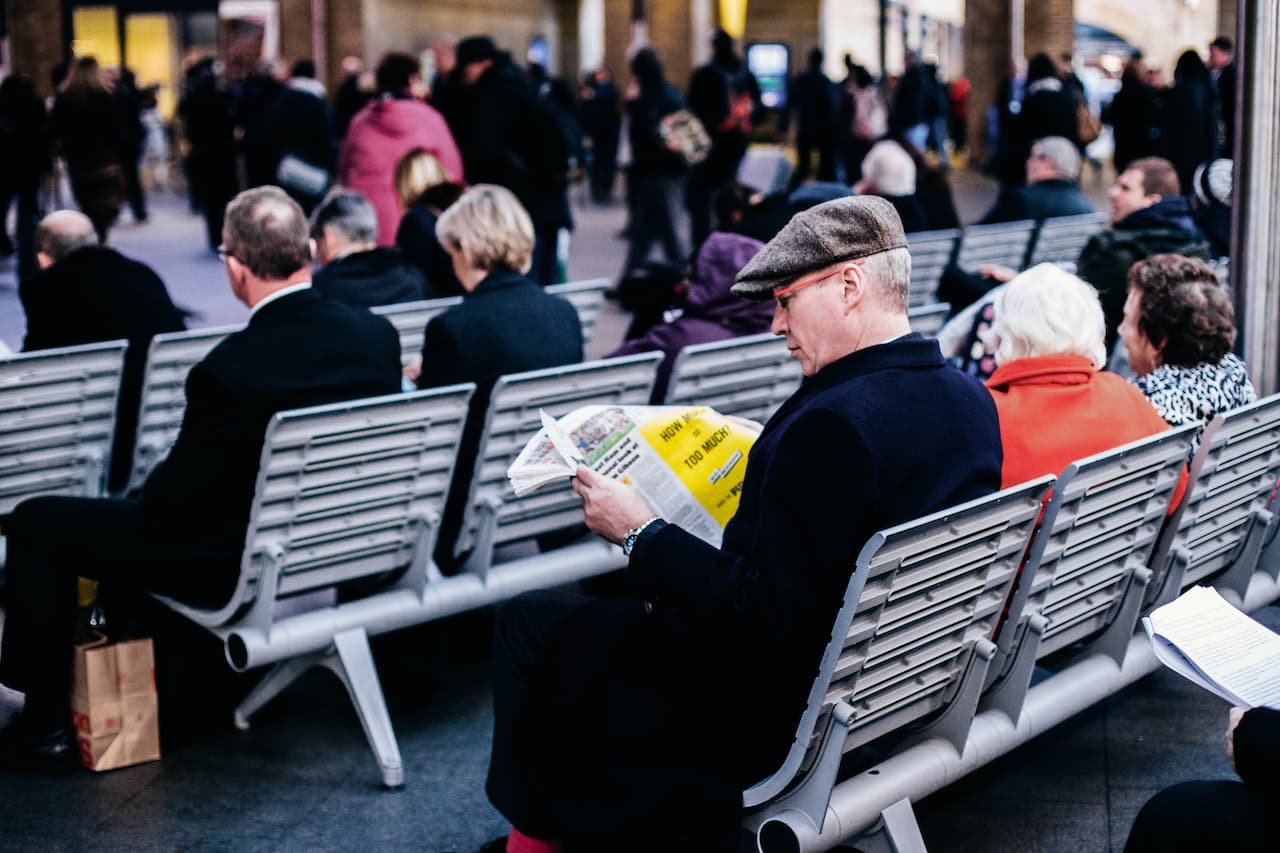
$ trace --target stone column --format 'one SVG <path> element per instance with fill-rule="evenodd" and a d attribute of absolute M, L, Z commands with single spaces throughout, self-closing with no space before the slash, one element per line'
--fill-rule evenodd
<path fill-rule="evenodd" d="M 686 90 L 693 69 L 692 44 L 692 20 L 688 0 L 648 0 L 648 31 L 651 44 L 658 49 L 668 81 L 680 91 Z M 709 33 L 703 36 L 709 38 Z"/>
<path fill-rule="evenodd" d="M 1215 35 L 1226 35 L 1235 40 L 1235 35 L 1237 28 L 1238 5 L 1237 0 L 1219 0 L 1218 5 L 1217 30 Z"/>
<path fill-rule="evenodd" d="M 313 58 L 312 0 L 278 0 L 280 24 L 280 57 L 289 65 L 300 58 Z"/>
<path fill-rule="evenodd" d="M 362 0 L 327 0 L 326 36 L 327 40 L 327 83 L 331 93 L 342 81 L 341 63 L 343 58 L 347 56 L 365 57 L 364 18 Z M 372 56 L 371 61 L 376 62 L 378 58 Z"/>
<path fill-rule="evenodd" d="M 1074 0 L 1027 0 L 1024 4 L 1025 12 L 1024 37 L 1024 51 L 1027 58 L 1043 51 L 1055 60 L 1062 55 L 1073 52 L 1074 34 Z"/>
<path fill-rule="evenodd" d="M 986 116 L 987 108 L 997 103 L 1001 83 L 1010 75 L 1011 55 L 1011 0 L 966 0 L 964 47 L 964 66 L 971 85 L 969 100 L 968 144 L 971 163 L 979 164 L 991 153 L 985 150 Z"/>
<path fill-rule="evenodd" d="M 42 97 L 52 94 L 51 71 L 66 56 L 60 3 L 50 3 L 46 0 L 6 0 L 5 11 L 8 20 L 10 61 L 12 72 L 30 77 Z"/>
<path fill-rule="evenodd" d="M 630 76 L 628 51 L 630 46 L 633 20 L 633 0 L 605 0 L 605 56 L 604 63 L 615 83 L 623 93 Z"/>

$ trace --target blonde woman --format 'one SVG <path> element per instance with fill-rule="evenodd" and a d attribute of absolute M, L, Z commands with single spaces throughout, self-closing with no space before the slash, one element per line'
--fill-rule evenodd
<path fill-rule="evenodd" d="M 436 237 L 436 225 L 441 214 L 461 195 L 463 187 L 449 181 L 447 173 L 437 156 L 422 148 L 413 148 L 397 162 L 394 176 L 396 193 L 403 213 L 395 237 L 396 244 L 405 260 L 419 268 L 426 278 L 428 299 L 460 295 L 464 292 L 453 271 L 451 259 Z"/>

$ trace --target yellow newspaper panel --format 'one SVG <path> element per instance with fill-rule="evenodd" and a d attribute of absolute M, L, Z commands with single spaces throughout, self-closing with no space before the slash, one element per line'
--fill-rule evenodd
<path fill-rule="evenodd" d="M 641 435 L 667 464 L 703 508 L 723 527 L 736 512 L 742 487 L 748 453 L 757 436 L 710 409 L 699 407 L 676 412 L 671 418 L 651 419 L 639 427 Z"/>

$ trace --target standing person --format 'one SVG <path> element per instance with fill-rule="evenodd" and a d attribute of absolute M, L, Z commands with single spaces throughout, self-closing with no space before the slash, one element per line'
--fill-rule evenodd
<path fill-rule="evenodd" d="M 102 82 L 98 62 L 92 57 L 81 57 L 74 62 L 67 85 L 56 97 L 51 117 L 53 135 L 67 164 L 73 194 L 79 207 L 93 223 L 100 243 L 106 244 L 109 230 L 117 219 L 124 192 L 122 161 L 122 137 L 115 103 Z"/>
<path fill-rule="evenodd" d="M 39 212 L 39 191 L 42 180 L 51 170 L 49 127 L 44 104 L 38 96 L 31 79 L 21 75 L 8 75 L 0 85 L 0 254 L 12 254 L 13 246 L 2 223 L 6 221 L 10 204 L 16 196 L 17 203 L 15 236 L 17 245 L 19 284 L 28 281 L 36 272 L 34 233 Z"/>
<path fill-rule="evenodd" d="M 610 79 L 607 68 L 602 66 L 589 73 L 584 84 L 584 96 L 582 104 L 582 118 L 584 130 L 591 143 L 590 187 L 592 200 L 598 204 L 607 204 L 611 202 L 616 175 L 621 122 L 619 90 Z"/>
<path fill-rule="evenodd" d="M 888 133 L 888 110 L 882 91 L 866 68 L 859 64 L 849 65 L 849 74 L 844 84 L 848 134 L 844 153 L 846 173 L 845 182 L 851 185 L 862 179 L 862 163 L 870 148 Z M 846 56 L 847 63 L 852 59 Z"/>
<path fill-rule="evenodd" d="M 926 57 L 924 64 L 927 82 L 925 114 L 929 130 L 927 140 L 928 147 L 936 153 L 938 158 L 938 170 L 945 174 L 950 169 L 949 154 L 947 144 L 950 102 L 946 85 L 938 76 L 937 56 Z M 926 149 L 917 147 L 921 154 Z"/>
<path fill-rule="evenodd" d="M 704 161 L 693 168 L 688 184 L 687 206 L 691 221 L 691 244 L 696 246 L 706 239 L 712 228 L 711 215 L 713 202 L 718 192 L 734 182 L 750 141 L 753 125 L 762 111 L 759 85 L 736 52 L 733 38 L 721 28 L 712 35 L 712 60 L 694 70 L 687 92 L 688 108 L 700 121 L 712 140 L 711 152 Z"/>
<path fill-rule="evenodd" d="M 137 498 L 38 497 L 22 502 L 6 520 L 6 621 L 0 643 L 0 683 L 25 693 L 24 710 L 0 732 L 0 767 L 10 770 L 68 772 L 80 764 L 70 709 L 77 576 L 171 597 L 190 606 L 213 609 L 227 605 L 238 583 L 244 542 L 267 425 L 279 411 L 396 393 L 401 389 L 398 334 L 384 318 L 321 297 L 310 288 L 310 248 L 306 219 L 300 208 L 277 187 L 251 189 L 236 197 L 225 212 L 225 269 L 232 293 L 252 311 L 247 326 L 226 338 L 190 371 L 185 384 L 186 413 L 172 449 L 146 480 Z"/>
<path fill-rule="evenodd" d="M 334 121 L 334 130 L 339 140 L 345 137 L 351 121 L 354 117 L 375 95 L 372 75 L 365 71 L 363 60 L 355 56 L 347 56 L 342 60 L 341 69 L 343 77 L 335 93 L 333 105 Z"/>
<path fill-rule="evenodd" d="M 633 82 L 637 87 L 636 95 L 627 104 L 632 161 L 630 169 L 631 215 L 628 251 L 622 272 L 623 279 L 646 260 L 654 242 L 661 242 L 666 260 L 674 265 L 684 261 L 684 252 L 676 232 L 675 222 L 686 168 L 683 159 L 665 147 L 659 134 L 659 126 L 663 118 L 682 109 L 684 105 L 677 91 L 666 81 L 660 60 L 652 49 L 644 48 L 637 52 L 631 62 Z"/>
<path fill-rule="evenodd" d="M 417 97 L 423 89 L 420 62 L 409 54 L 389 53 L 380 62 L 376 74 L 379 97 L 365 106 L 354 118 L 340 149 L 338 164 L 339 182 L 346 187 L 358 191 L 372 203 L 378 215 L 378 245 L 393 246 L 401 214 L 395 191 L 394 176 L 396 164 L 403 155 L 414 148 L 421 148 L 436 156 L 451 181 L 461 182 L 463 178 L 462 159 L 452 133 L 440 113 Z"/>
<path fill-rule="evenodd" d="M 605 601 L 558 591 L 524 593 L 499 608 L 494 639 L 494 736 L 486 792 L 513 827 L 506 850 L 550 851 L 561 838 L 569 850 L 739 850 L 743 790 L 778 768 L 789 747 L 859 552 L 873 532 L 995 491 L 1000 479 L 999 429 L 994 404 L 981 384 L 946 365 L 936 342 L 911 333 L 906 315 L 910 262 L 904 234 L 892 207 L 881 199 L 850 197 L 822 204 L 797 215 L 737 276 L 734 294 L 759 301 L 775 299 L 773 331 L 785 339 L 807 380 L 770 420 L 748 454 L 740 504 L 717 548 L 662 518 L 631 487 L 579 467 L 573 488 L 583 499 L 587 527 L 624 548 L 634 595 Z M 713 726 L 690 725 L 690 709 L 715 707 L 724 684 L 752 685 L 752 697 Z"/>
<path fill-rule="evenodd" d="M 1200 164 L 1213 160 L 1217 156 L 1218 128 L 1217 95 L 1208 68 L 1195 50 L 1186 50 L 1180 56 L 1175 67 L 1173 86 L 1166 96 L 1163 138 L 1168 160 L 1174 164 L 1181 186 L 1190 188 L 1195 170 Z"/>
<path fill-rule="evenodd" d="M 929 129 L 926 111 L 931 92 L 931 87 L 926 68 L 915 51 L 908 51 L 906 60 L 907 66 L 900 76 L 894 89 L 890 118 L 890 129 L 906 138 L 917 149 L 923 151 L 926 147 Z"/>
<path fill-rule="evenodd" d="M 1212 73 L 1218 96 L 1219 111 L 1222 125 L 1221 148 L 1224 157 L 1232 158 L 1234 154 L 1237 73 L 1233 55 L 1233 41 L 1225 36 L 1218 36 L 1209 44 L 1209 57 L 1208 66 Z"/>
<path fill-rule="evenodd" d="M 235 87 L 233 101 L 233 114 L 244 158 L 245 176 L 249 187 L 275 184 L 277 159 L 268 140 L 266 124 L 271 108 L 284 89 L 285 69 L 280 61 L 263 61 L 257 63 L 249 74 Z"/>
<path fill-rule="evenodd" d="M 221 243 L 224 212 L 227 204 L 236 191 L 237 179 L 235 136 L 232 98 L 222 87 L 211 58 L 205 58 L 195 63 L 187 72 L 186 90 L 177 108 L 189 146 L 187 169 L 193 204 L 202 212 L 206 222 L 206 234 L 210 251 L 216 250 Z"/>
<path fill-rule="evenodd" d="M 1001 176 L 1002 184 L 1019 185 L 1025 180 L 1025 164 L 1034 140 L 1049 136 L 1065 137 L 1081 149 L 1077 119 L 1077 102 L 1071 90 L 1065 87 L 1058 74 L 1058 68 L 1048 54 L 1040 53 L 1030 59 L 1027 69 L 1026 88 L 1019 112 L 1011 117 L 1009 132 L 1002 137 L 1001 157 L 1005 164 Z"/>
<path fill-rule="evenodd" d="M 337 142 L 333 111 L 328 102 L 325 87 L 315 79 L 316 67 L 311 59 L 301 59 L 294 63 L 284 89 L 268 110 L 265 128 L 266 138 L 275 162 L 275 184 L 282 188 L 309 214 L 324 196 L 333 180 L 337 154 Z"/>
<path fill-rule="evenodd" d="M 965 77 L 959 77 L 952 80 L 947 87 L 947 93 L 949 108 L 948 128 L 955 151 L 959 153 L 966 151 L 971 85 L 971 81 Z"/>
<path fill-rule="evenodd" d="M 1113 161 L 1117 173 L 1122 172 L 1135 160 L 1156 155 L 1161 149 L 1162 125 L 1156 93 L 1146 81 L 1141 59 L 1134 57 L 1126 63 L 1122 72 L 1120 87 L 1103 113 L 1103 120 L 1112 126 L 1114 139 Z"/>
<path fill-rule="evenodd" d="M 791 181 L 793 189 L 809 178 L 813 170 L 812 160 L 815 149 L 818 156 L 817 181 L 830 182 L 836 179 L 835 155 L 837 98 L 835 85 L 822 70 L 824 56 L 821 49 L 815 47 L 810 51 L 807 68 L 791 81 L 787 108 L 781 119 L 780 133 L 786 134 L 792 112 L 796 114 L 796 127 L 795 140 L 798 164 Z"/>
<path fill-rule="evenodd" d="M 112 90 L 112 95 L 117 109 L 120 134 L 120 152 L 126 198 L 135 223 L 145 223 L 148 218 L 145 194 L 140 179 L 140 165 L 147 133 L 142 121 L 143 97 L 137 88 L 135 75 L 128 67 L 121 66 Z"/>
<path fill-rule="evenodd" d="M 488 36 L 471 36 L 458 43 L 456 50 L 457 63 L 464 87 L 462 97 L 466 107 L 457 135 L 470 184 L 488 183 L 506 187 L 515 194 L 532 219 L 535 232 L 535 245 L 529 277 L 543 285 L 557 282 L 557 243 L 560 229 L 573 227 L 567 200 L 570 151 L 564 133 L 523 72 L 505 51 L 499 51 Z"/>

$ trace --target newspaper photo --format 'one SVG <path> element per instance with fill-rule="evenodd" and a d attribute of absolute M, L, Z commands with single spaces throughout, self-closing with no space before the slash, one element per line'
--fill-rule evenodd
<path fill-rule="evenodd" d="M 579 464 L 634 487 L 664 519 L 718 547 L 724 526 L 737 510 L 748 454 L 762 427 L 751 420 L 722 415 L 707 407 L 683 406 L 588 406 L 576 410 L 558 420 L 541 412 L 543 428 L 530 440 L 507 471 L 515 494 L 522 496 L 555 481 L 572 476 Z"/>

